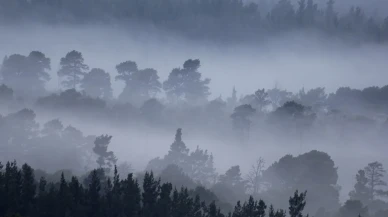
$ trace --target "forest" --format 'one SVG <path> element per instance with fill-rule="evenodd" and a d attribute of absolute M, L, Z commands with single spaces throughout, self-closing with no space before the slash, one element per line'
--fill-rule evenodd
<path fill-rule="evenodd" d="M 387 81 L 388 2 L 375 0 L 81 0 L 0 0 L 0 120 L 0 217 L 310 217 L 388 217 L 388 145 L 388 85 Z"/>
<path fill-rule="evenodd" d="M 326 0 L 259 0 L 255 1 L 241 0 L 187 0 L 183 1 L 173 0 L 57 0 L 46 1 L 42 0 L 1 0 L 0 5 L 0 23 L 10 24 L 34 22 L 55 25 L 78 24 L 82 25 L 95 24 L 119 25 L 121 29 L 132 31 L 143 26 L 150 26 L 155 28 L 177 33 L 193 39 L 209 39 L 223 41 L 250 39 L 257 39 L 262 41 L 275 35 L 280 35 L 286 32 L 301 30 L 316 31 L 332 38 L 341 38 L 345 41 L 353 41 L 357 42 L 364 41 L 383 43 L 388 40 L 388 13 L 386 13 L 388 6 L 382 0 L 377 4 L 372 1 L 344 1 Z"/>
<path fill-rule="evenodd" d="M 9 54 L 4 58 L 0 69 L 1 77 L 0 95 L 2 115 L 0 119 L 1 134 L 0 156 L 3 163 L 0 168 L 0 216 L 204 216 L 301 217 L 309 215 L 316 217 L 386 217 L 388 212 L 388 189 L 384 153 L 356 170 L 346 185 L 350 187 L 346 197 L 341 197 L 340 169 L 328 153 L 320 150 L 329 147 L 347 151 L 361 147 L 380 152 L 386 151 L 388 91 L 388 86 L 357 89 L 342 87 L 332 93 L 326 93 L 325 88 L 303 89 L 295 93 L 276 87 L 269 89 L 258 88 L 254 93 L 237 96 L 237 90 L 232 87 L 230 96 L 210 99 L 211 80 L 202 76 L 200 59 L 189 59 L 172 70 L 166 80 L 161 81 L 155 68 L 139 68 L 135 61 L 129 60 L 117 64 L 115 79 L 103 69 L 87 66 L 81 52 L 74 50 L 65 54 L 60 60 L 60 66 L 57 72 L 61 89 L 57 92 L 49 92 L 44 86 L 51 78 L 51 58 L 39 51 L 32 51 L 28 54 Z M 200 142 L 192 149 L 186 145 L 184 132 L 206 135 L 209 140 L 220 138 L 230 140 L 234 147 L 253 151 L 253 144 L 261 150 L 254 154 L 256 159 L 245 172 L 237 163 L 223 171 L 216 167 L 217 158 L 227 146 L 216 149 Z M 170 147 L 150 158 L 142 169 L 132 167 L 133 159 L 125 159 L 123 152 L 141 150 L 151 153 L 162 140 L 156 138 L 150 146 L 143 146 L 141 141 L 157 136 L 160 129 L 169 131 Z M 123 132 L 115 132 L 111 129 L 122 129 L 125 135 L 137 128 L 138 140 L 115 141 L 126 145 L 113 149 L 113 140 Z M 295 154 L 286 154 L 266 166 L 264 149 L 269 147 Z M 111 94 L 116 80 L 126 84 L 117 97 Z M 86 134 L 89 128 L 95 128 L 100 133 Z M 85 127 L 84 122 L 92 124 Z M 23 164 L 20 169 L 17 162 Z"/>

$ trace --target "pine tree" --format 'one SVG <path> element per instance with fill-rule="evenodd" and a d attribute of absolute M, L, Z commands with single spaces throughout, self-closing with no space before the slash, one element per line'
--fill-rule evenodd
<path fill-rule="evenodd" d="M 172 202 L 171 198 L 172 188 L 172 184 L 170 183 L 166 183 L 160 186 L 160 194 L 157 203 L 157 209 L 156 213 L 158 217 L 169 217 L 171 214 L 171 206 Z"/>
<path fill-rule="evenodd" d="M 189 153 L 189 149 L 186 146 L 182 139 L 182 130 L 180 127 L 176 132 L 174 142 L 171 144 L 170 149 L 167 155 L 165 156 L 166 166 L 170 164 L 174 164 L 180 167 L 185 170 L 187 166 Z"/>
<path fill-rule="evenodd" d="M 140 214 L 141 207 L 140 206 L 141 198 L 139 185 L 137 181 L 133 179 L 133 174 L 131 173 L 132 174 L 128 174 L 127 178 L 122 182 L 122 192 L 123 196 L 122 197 L 122 201 L 126 201 L 123 205 L 123 215 L 127 217 L 138 217 Z"/>
<path fill-rule="evenodd" d="M 242 208 L 243 216 L 247 216 L 256 217 L 255 214 L 256 209 L 256 205 L 254 200 L 252 196 L 250 196 L 248 202 L 246 202 L 244 203 Z"/>
<path fill-rule="evenodd" d="M 213 201 L 213 202 L 209 204 L 209 206 L 207 210 L 207 213 L 204 215 L 207 217 L 224 217 L 224 216 L 220 211 L 220 209 L 218 209 L 215 203 L 215 201 Z"/>
<path fill-rule="evenodd" d="M 256 206 L 256 212 L 255 216 L 260 217 L 265 217 L 266 213 L 266 209 L 267 207 L 263 200 L 259 200 L 259 201 Z"/>
<path fill-rule="evenodd" d="M 171 214 L 172 217 L 179 217 L 181 216 L 179 212 L 180 211 L 179 208 L 180 203 L 179 198 L 179 193 L 177 189 L 175 187 L 173 193 L 172 197 Z"/>
<path fill-rule="evenodd" d="M 61 175 L 59 187 L 58 196 L 59 201 L 58 206 L 58 216 L 63 217 L 67 217 L 69 214 L 70 196 L 70 194 L 67 182 L 64 176 L 64 174 L 62 171 Z"/>
<path fill-rule="evenodd" d="M 289 213 L 290 217 L 303 217 L 303 215 L 302 213 L 305 207 L 306 203 L 305 199 L 306 199 L 307 192 L 301 193 L 299 194 L 298 190 L 297 192 L 296 190 L 293 197 L 290 197 L 289 202 Z"/>
<path fill-rule="evenodd" d="M 45 198 L 44 199 L 44 209 L 43 216 L 47 217 L 58 216 L 59 202 L 58 196 L 58 192 L 56 189 L 54 184 L 52 183 L 50 183 L 48 188 L 48 192 Z"/>
<path fill-rule="evenodd" d="M 97 162 L 100 167 L 100 168 L 104 169 L 105 173 L 110 173 L 112 166 L 116 165 L 117 159 L 113 152 L 112 151 L 108 151 L 108 147 L 112 138 L 112 136 L 104 135 L 102 135 L 95 138 L 94 145 L 95 145 L 93 149 L 94 153 L 99 156 L 96 162 Z"/>
<path fill-rule="evenodd" d="M 84 58 L 83 58 L 81 53 L 77 51 L 74 50 L 68 53 L 67 53 L 65 57 L 61 58 L 60 63 L 61 67 L 57 74 L 60 78 L 64 78 L 66 79 L 62 81 L 62 85 L 66 88 L 71 88 L 76 89 L 77 85 L 81 82 L 83 76 L 84 76 L 85 72 L 89 67 L 85 64 L 84 63 Z"/>
<path fill-rule="evenodd" d="M 273 205 L 270 205 L 269 210 L 269 217 L 275 217 L 275 213 Z"/>
<path fill-rule="evenodd" d="M 121 202 L 122 188 L 121 182 L 120 181 L 120 177 L 117 168 L 117 167 L 115 164 L 114 171 L 113 181 L 112 192 L 112 212 L 111 210 L 110 216 L 115 217 L 119 216 L 122 214 L 123 210 Z"/>
<path fill-rule="evenodd" d="M 22 202 L 21 206 L 21 210 L 20 214 L 23 216 L 28 215 L 32 210 L 35 205 L 35 201 L 36 187 L 33 170 L 29 165 L 25 164 L 22 167 L 22 176 L 21 197 L 21 202 Z"/>
<path fill-rule="evenodd" d="M 5 204 L 6 202 L 5 197 L 6 199 L 6 194 L 4 186 L 5 186 L 5 180 L 3 168 L 4 167 L 2 163 L 0 161 L 0 216 L 4 216 L 5 214 L 6 204 Z"/>
<path fill-rule="evenodd" d="M 233 217 L 243 217 L 243 212 L 242 208 L 241 203 L 239 200 L 234 208 L 234 210 L 232 216 Z"/>
<path fill-rule="evenodd" d="M 202 211 L 203 203 L 201 203 L 199 195 L 196 195 L 194 200 L 193 203 L 193 207 L 192 212 L 190 216 L 195 217 L 202 217 L 203 212 Z"/>
<path fill-rule="evenodd" d="M 91 173 L 91 179 L 88 190 L 88 207 L 87 216 L 92 217 L 98 217 L 102 216 L 101 214 L 100 197 L 101 185 L 101 181 L 98 175 L 98 174 L 97 170 L 93 170 Z"/>
<path fill-rule="evenodd" d="M 7 198 L 6 203 L 6 208 L 8 213 L 19 213 L 21 209 L 20 208 L 22 197 L 21 199 L 22 181 L 22 176 L 21 172 L 18 168 L 15 160 L 14 162 L 10 163 L 11 162 L 7 162 L 5 170 L 4 179 L 4 186 L 6 198 Z"/>
<path fill-rule="evenodd" d="M 103 207 L 104 208 L 103 210 L 104 216 L 117 216 L 116 211 L 114 206 L 113 191 L 113 186 L 112 182 L 110 178 L 108 178 L 108 179 L 105 186 L 104 186 Z"/>
<path fill-rule="evenodd" d="M 36 203 L 36 207 L 35 212 L 36 212 L 36 216 L 40 216 L 45 217 L 46 209 L 46 201 L 45 201 L 47 193 L 46 192 L 47 181 L 46 181 L 44 177 L 41 177 L 39 181 L 38 187 L 38 191 Z"/>
<path fill-rule="evenodd" d="M 155 213 L 157 206 L 156 208 L 157 199 L 159 194 L 160 180 L 155 180 L 154 177 L 153 172 L 150 173 L 146 172 L 143 183 L 142 204 L 143 204 L 142 215 L 142 216 L 147 217 L 154 217 Z"/>
<path fill-rule="evenodd" d="M 386 172 L 383 166 L 380 162 L 372 162 L 364 169 L 365 171 L 365 175 L 368 180 L 368 185 L 370 189 L 369 194 L 370 192 L 370 197 L 372 200 L 377 196 L 381 194 L 381 192 L 378 188 L 383 186 L 387 186 L 387 184 L 384 180 L 384 176 Z"/>
<path fill-rule="evenodd" d="M 69 211 L 70 209 L 70 216 L 77 217 L 81 217 L 85 216 L 84 208 L 85 204 L 84 205 L 85 199 L 84 190 L 82 186 L 76 177 L 73 176 L 68 186 L 69 186 L 69 190 L 71 197 L 70 206 Z"/>

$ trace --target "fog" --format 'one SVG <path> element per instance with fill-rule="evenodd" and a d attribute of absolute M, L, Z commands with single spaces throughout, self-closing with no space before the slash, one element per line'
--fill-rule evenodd
<path fill-rule="evenodd" d="M 1 48 L 0 57 L 15 53 L 25 54 L 33 50 L 38 50 L 47 54 L 52 60 L 51 80 L 46 87 L 53 91 L 58 90 L 58 81 L 56 73 L 59 67 L 59 60 L 69 51 L 75 49 L 82 52 L 86 63 L 92 67 L 106 69 L 113 78 L 116 74 L 115 65 L 128 59 L 137 62 L 140 68 L 153 68 L 157 70 L 161 80 L 165 80 L 172 69 L 180 67 L 184 61 L 190 58 L 198 58 L 202 61 L 200 70 L 203 76 L 211 79 L 211 88 L 212 98 L 220 96 L 229 97 L 234 85 L 237 89 L 238 95 L 251 93 L 260 88 L 268 89 L 277 86 L 294 92 L 299 90 L 303 87 L 307 89 L 318 87 L 325 87 L 327 92 L 332 92 L 342 86 L 349 86 L 353 88 L 363 88 L 369 86 L 384 86 L 386 75 L 385 70 L 388 66 L 385 55 L 388 51 L 388 46 L 383 45 L 363 43 L 355 44 L 350 42 L 344 43 L 341 39 L 328 38 L 314 32 L 294 32 L 288 33 L 258 42 L 242 42 L 229 44 L 198 40 L 197 41 L 185 39 L 175 34 L 149 27 L 136 27 L 127 31 L 110 26 L 58 26 L 27 25 L 23 26 L 1 27 L 0 44 Z M 116 97 L 123 87 L 123 83 L 113 81 L 114 93 Z"/>
<path fill-rule="evenodd" d="M 296 94 L 303 88 L 307 90 L 324 86 L 326 93 L 335 93 L 339 87 L 350 87 L 354 89 L 386 85 L 388 80 L 386 55 L 388 51 L 388 45 L 329 37 L 313 30 L 293 31 L 260 40 L 250 40 L 231 43 L 209 40 L 194 40 L 150 26 L 146 27 L 137 25 L 124 31 L 119 26 L 95 25 L 61 25 L 53 26 L 33 24 L 0 27 L 0 57 L 17 53 L 25 55 L 34 50 L 39 50 L 51 59 L 50 81 L 46 84 L 47 94 L 63 91 L 56 72 L 60 69 L 60 59 L 72 50 L 80 51 L 90 68 L 101 68 L 109 72 L 112 82 L 113 94 L 116 98 L 123 90 L 125 83 L 114 79 L 117 74 L 116 65 L 127 60 L 135 61 L 140 69 L 153 68 L 157 70 L 161 81 L 165 81 L 173 68 L 180 68 L 187 59 L 200 59 L 202 77 L 211 78 L 209 100 L 220 97 L 224 100 L 231 97 L 233 86 L 237 91 L 237 98 L 254 93 L 259 89 L 285 89 Z M 213 124 L 210 119 L 216 115 L 211 113 L 196 117 L 187 107 L 166 107 L 171 110 L 166 117 L 177 119 L 165 121 L 166 125 L 150 123 L 143 120 L 133 119 L 124 124 L 117 124 L 118 120 L 108 120 L 112 116 L 102 117 L 108 113 L 112 113 L 109 106 L 93 116 L 93 111 L 86 110 L 79 113 L 70 106 L 67 111 L 57 110 L 32 103 L 24 106 L 33 109 L 41 129 L 45 122 L 58 118 L 66 126 L 70 125 L 80 130 L 84 136 L 108 134 L 113 136 L 108 149 L 113 151 L 119 162 L 129 162 L 135 171 L 142 172 L 153 158 L 166 156 L 174 139 L 175 130 L 182 127 L 184 144 L 192 151 L 198 146 L 213 153 L 216 172 L 221 175 L 234 165 L 239 165 L 244 178 L 248 173 L 253 163 L 261 157 L 265 160 L 265 169 L 288 153 L 297 156 L 315 150 L 328 153 L 338 169 L 341 204 L 349 199 L 349 193 L 354 187 L 356 173 L 371 162 L 378 161 L 388 167 L 386 136 L 382 135 L 385 119 L 377 122 L 374 115 L 385 113 L 385 107 L 365 112 L 369 108 L 361 103 L 348 105 L 355 110 L 361 110 L 348 115 L 364 115 L 374 121 L 372 127 L 364 123 L 358 125 L 347 121 L 344 128 L 341 122 L 330 122 L 327 117 L 329 112 L 317 109 L 317 123 L 300 129 L 296 126 L 280 130 L 266 126 L 266 120 L 277 108 L 259 110 L 248 129 L 247 139 L 242 142 L 232 126 L 231 115 L 235 106 L 229 108 Z M 1 110 L 4 117 L 16 111 L 13 105 Z M 165 104 L 167 100 L 163 93 L 158 95 L 158 99 Z M 345 127 L 344 137 L 337 137 L 342 131 Z M 64 169 L 48 166 L 49 170 Z M 301 135 L 292 134 L 293 129 Z"/>

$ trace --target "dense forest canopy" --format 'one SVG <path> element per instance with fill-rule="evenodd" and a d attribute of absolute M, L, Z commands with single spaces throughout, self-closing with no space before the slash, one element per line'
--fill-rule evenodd
<path fill-rule="evenodd" d="M 350 38 L 357 41 L 372 41 L 380 43 L 388 41 L 388 14 L 386 14 L 387 5 L 372 2 L 367 4 L 360 2 L 350 2 L 346 3 L 339 1 L 339 10 L 335 0 L 300 0 L 296 1 L 284 0 L 271 1 L 265 0 L 252 1 L 232 0 L 186 0 L 182 1 L 170 0 L 141 0 L 116 0 L 112 1 L 90 0 L 83 1 L 77 0 L 66 1 L 60 0 L 53 1 L 25 0 L 12 1 L 0 0 L 1 22 L 6 23 L 12 23 L 37 21 L 54 25 L 59 24 L 90 24 L 95 23 L 104 24 L 119 24 L 124 28 L 130 28 L 135 24 L 150 25 L 160 28 L 181 33 L 192 38 L 208 38 L 222 40 L 240 39 L 245 38 L 253 39 L 293 30 L 315 30 L 336 37 Z"/>

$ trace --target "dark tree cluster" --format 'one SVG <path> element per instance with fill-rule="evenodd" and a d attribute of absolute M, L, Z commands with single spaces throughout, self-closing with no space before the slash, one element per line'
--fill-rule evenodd
<path fill-rule="evenodd" d="M 217 176 L 214 165 L 213 159 L 213 155 L 206 150 L 202 150 L 197 146 L 196 150 L 192 152 L 188 149 L 182 139 L 182 129 L 177 129 L 175 137 L 175 141 L 171 144 L 169 152 L 162 159 L 156 158 L 150 161 L 147 167 L 147 170 L 151 170 L 157 173 L 159 173 L 171 165 L 175 165 L 181 168 L 191 179 L 200 184 L 206 186 L 211 186 L 215 181 Z"/>
<path fill-rule="evenodd" d="M 26 163 L 20 169 L 15 162 L 7 162 L 5 166 L 0 163 L 0 216 L 10 217 L 15 216 L 47 217 L 66 216 L 88 216 L 93 217 L 114 216 L 121 216 L 152 217 L 156 216 L 165 217 L 222 217 L 226 216 L 245 217 L 286 217 L 286 210 L 274 210 L 272 204 L 267 212 L 267 206 L 262 200 L 256 201 L 251 197 L 242 204 L 238 202 L 233 211 L 223 215 L 214 202 L 206 203 L 196 194 L 193 198 L 183 186 L 179 191 L 169 183 L 161 183 L 161 179 L 156 179 L 152 173 L 146 172 L 141 186 L 132 173 L 122 180 L 115 168 L 113 178 L 105 176 L 101 170 L 93 170 L 82 183 L 75 175 L 67 180 L 62 172 L 59 182 L 48 182 L 43 176 L 37 181 L 33 169 Z M 302 213 L 306 202 L 306 193 L 299 194 L 297 190 L 289 200 L 289 217 L 304 217 Z"/>
<path fill-rule="evenodd" d="M 321 209 L 329 213 L 333 213 L 337 211 L 340 206 L 337 168 L 329 155 L 323 152 L 313 151 L 294 157 L 290 155 L 285 156 L 265 169 L 263 164 L 263 160 L 259 160 L 253 167 L 247 177 L 243 177 L 238 165 L 232 167 L 223 174 L 217 175 L 213 166 L 213 157 L 208 155 L 198 148 L 195 152 L 190 153 L 186 145 L 182 140 L 182 134 L 181 129 L 178 129 L 176 134 L 174 143 L 171 145 L 169 153 L 162 158 L 156 158 L 150 161 L 146 170 L 153 170 L 164 179 L 179 187 L 185 184 L 189 189 L 194 189 L 198 186 L 204 186 L 209 187 L 216 197 L 216 201 L 227 210 L 228 204 L 234 204 L 238 200 L 242 200 L 250 194 L 255 197 L 262 197 L 269 201 L 275 201 L 279 198 L 283 198 L 298 189 L 303 189 L 309 191 L 309 205 L 306 209 L 310 212 L 316 212 Z M 284 207 L 286 203 L 278 203 L 277 206 Z"/>
<path fill-rule="evenodd" d="M 320 31 L 330 35 L 343 37 L 381 42 L 388 40 L 388 19 L 374 14 L 369 15 L 360 7 L 353 6 L 346 10 L 339 13 L 334 0 L 319 1 L 315 0 L 300 0 L 296 1 L 286 0 L 278 0 L 274 2 L 261 0 L 256 2 L 237 0 L 189 0 L 181 1 L 169 0 L 161 1 L 145 0 L 141 1 L 133 0 L 124 0 L 104 1 L 92 0 L 54 1 L 26 0 L 12 1 L 2 0 L 0 4 L 2 22 L 38 21 L 51 24 L 66 23 L 76 24 L 97 23 L 122 23 L 124 28 L 127 28 L 128 24 L 141 22 L 170 30 L 175 30 L 194 38 L 234 39 L 244 37 L 257 38 L 264 33 L 268 35 L 291 30 L 311 29 Z"/>
<path fill-rule="evenodd" d="M 266 188 L 267 190 L 265 194 L 268 198 L 268 200 L 272 200 L 288 192 L 292 192 L 296 189 L 303 189 L 309 191 L 309 201 L 310 201 L 308 210 L 315 212 L 321 208 L 325 209 L 328 212 L 332 212 L 332 213 L 338 209 L 340 204 L 339 197 L 338 174 L 334 162 L 329 155 L 323 152 L 316 151 L 313 151 L 294 157 L 290 155 L 286 155 L 268 167 L 263 173 L 262 180 L 267 183 Z"/>
<path fill-rule="evenodd" d="M 93 159 L 96 158 L 92 153 L 93 142 L 96 136 L 84 136 L 82 132 L 71 125 L 65 127 L 60 120 L 56 119 L 51 120 L 40 126 L 37 122 L 35 112 L 30 109 L 23 109 L 17 112 L 11 113 L 6 116 L 0 116 L 0 153 L 1 159 L 8 160 L 17 159 L 24 162 L 28 162 L 40 168 L 50 170 L 57 169 L 64 165 L 69 169 L 73 169 L 77 172 L 82 172 L 88 167 L 93 167 L 96 165 Z"/>

